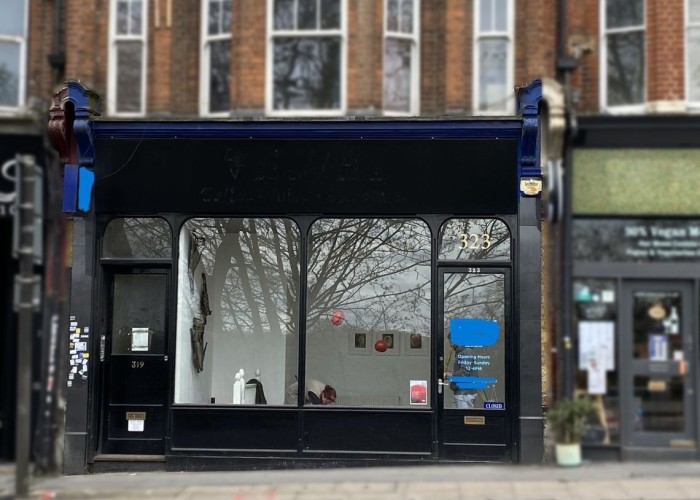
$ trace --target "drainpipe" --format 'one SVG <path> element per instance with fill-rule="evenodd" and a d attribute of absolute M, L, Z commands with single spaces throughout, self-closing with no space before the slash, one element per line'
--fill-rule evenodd
<path fill-rule="evenodd" d="M 54 0 L 53 45 L 52 53 L 47 56 L 48 61 L 52 69 L 53 83 L 54 85 L 59 83 L 62 79 L 65 67 L 65 52 L 63 49 L 63 37 L 62 22 L 63 4 L 62 0 Z"/>
<path fill-rule="evenodd" d="M 572 196 L 571 141 L 576 131 L 576 120 L 571 97 L 571 85 L 570 81 L 571 73 L 578 67 L 578 59 L 568 54 L 567 0 L 559 0 L 559 20 L 557 70 L 558 80 L 563 84 L 565 113 L 567 122 L 562 145 L 563 191 L 563 214 L 561 215 L 559 248 L 561 268 L 561 288 L 562 306 L 559 325 L 560 339 L 558 349 L 560 364 L 560 386 L 558 392 L 559 397 L 573 395 L 575 387 L 574 370 L 576 366 L 573 348 L 573 320 L 571 295 L 572 283 L 572 246 L 571 242 L 572 230 Z"/>

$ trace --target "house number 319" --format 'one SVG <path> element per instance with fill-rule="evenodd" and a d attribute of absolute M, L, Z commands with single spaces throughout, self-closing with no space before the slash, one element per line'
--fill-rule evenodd
<path fill-rule="evenodd" d="M 131 364 L 131 368 L 138 369 L 143 368 L 145 364 L 145 362 L 143 361 L 132 361 Z"/>
<path fill-rule="evenodd" d="M 475 233 L 462 233 L 460 235 L 461 249 L 468 249 L 473 250 L 480 249 L 484 250 L 488 249 L 491 245 L 490 235 L 485 233 L 481 234 Z"/>

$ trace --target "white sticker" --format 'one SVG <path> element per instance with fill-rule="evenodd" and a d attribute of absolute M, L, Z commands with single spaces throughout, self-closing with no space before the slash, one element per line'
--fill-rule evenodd
<path fill-rule="evenodd" d="M 73 383 L 73 382 L 69 380 L 68 382 L 67 380 L 67 385 L 68 387 L 72 387 Z"/>
<path fill-rule="evenodd" d="M 87 349 L 87 342 L 77 342 L 75 346 L 76 350 L 76 351 L 80 352 L 88 350 Z"/>
<path fill-rule="evenodd" d="M 70 324 L 70 326 L 77 326 L 78 322 L 76 321 L 71 321 Z M 71 319 L 73 319 L 76 317 L 71 317 Z"/>
<path fill-rule="evenodd" d="M 83 332 L 87 334 L 88 332 L 89 334 L 90 328 L 88 327 L 84 327 L 83 330 Z"/>
<path fill-rule="evenodd" d="M 144 420 L 128 420 L 128 431 L 131 432 L 143 432 L 144 430 Z"/>
<path fill-rule="evenodd" d="M 72 373 L 70 373 L 68 377 L 69 380 L 73 380 L 75 375 Z"/>
<path fill-rule="evenodd" d="M 615 301 L 615 291 L 613 290 L 606 290 L 602 291 L 602 302 L 605 303 L 614 303 Z"/>

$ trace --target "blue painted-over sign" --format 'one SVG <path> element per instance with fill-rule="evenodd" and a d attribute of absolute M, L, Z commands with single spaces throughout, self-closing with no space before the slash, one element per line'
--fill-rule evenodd
<path fill-rule="evenodd" d="M 486 347 L 495 345 L 498 340 L 499 332 L 498 321 L 491 320 L 468 318 L 450 319 L 450 337 L 453 344 L 462 347 Z"/>

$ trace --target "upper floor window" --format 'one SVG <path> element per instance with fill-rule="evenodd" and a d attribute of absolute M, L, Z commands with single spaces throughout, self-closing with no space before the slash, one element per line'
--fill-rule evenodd
<path fill-rule="evenodd" d="M 345 18 L 346 0 L 268 0 L 268 33 L 267 104 L 267 114 L 282 115 L 339 115 L 345 111 L 346 22 Z"/>
<path fill-rule="evenodd" d="M 420 0 L 385 0 L 384 33 L 384 49 L 383 106 L 385 113 L 410 114 L 417 114 L 419 109 L 419 14 Z"/>
<path fill-rule="evenodd" d="M 112 0 L 110 12 L 110 52 L 108 74 L 108 112 L 115 115 L 136 116 L 145 114 L 146 86 L 146 54 L 147 42 L 146 38 L 147 0 Z"/>
<path fill-rule="evenodd" d="M 27 0 L 2 0 L 2 15 L 0 15 L 0 112 L 14 110 L 24 105 L 25 101 L 26 57 L 27 7 Z"/>
<path fill-rule="evenodd" d="M 700 104 L 700 0 L 686 0 L 687 9 L 686 12 L 686 100 L 696 105 Z"/>
<path fill-rule="evenodd" d="M 603 30 L 601 48 L 601 108 L 642 105 L 645 100 L 645 23 L 644 0 L 602 0 L 601 5 L 601 25 Z"/>
<path fill-rule="evenodd" d="M 224 114 L 230 110 L 231 53 L 231 0 L 203 0 L 202 31 L 202 50 L 200 80 L 200 113 L 204 115 Z"/>
<path fill-rule="evenodd" d="M 478 0 L 474 2 L 475 7 L 474 80 L 474 109 L 476 114 L 510 114 L 514 112 L 513 92 L 514 42 L 514 11 L 513 0 Z"/>

